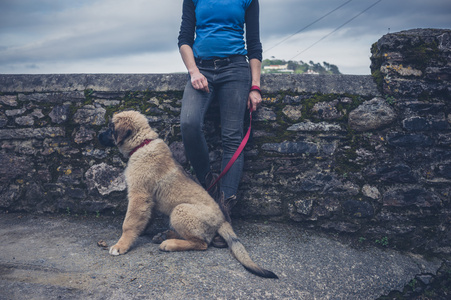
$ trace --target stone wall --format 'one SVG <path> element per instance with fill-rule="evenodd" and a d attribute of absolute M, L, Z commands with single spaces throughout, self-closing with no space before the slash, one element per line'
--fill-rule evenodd
<path fill-rule="evenodd" d="M 301 226 L 351 235 L 359 241 L 370 241 L 400 249 L 451 253 L 451 175 L 450 30 L 416 30 L 385 35 L 372 48 L 372 76 L 263 75 L 264 104 L 254 115 L 252 138 L 245 150 L 245 170 L 233 216 L 250 219 L 299 222 Z M 170 146 L 176 159 L 189 171 L 180 136 L 179 120 L 182 92 L 187 79 L 185 74 L 101 75 L 0 75 L 0 210 L 47 213 L 62 212 L 76 214 L 124 213 L 126 208 L 126 188 L 122 174 L 126 162 L 115 149 L 102 148 L 95 137 L 106 127 L 114 112 L 129 109 L 139 110 L 147 115 L 151 125 Z M 207 114 L 206 127 L 212 165 L 218 169 L 221 156 L 217 105 L 213 105 Z"/>

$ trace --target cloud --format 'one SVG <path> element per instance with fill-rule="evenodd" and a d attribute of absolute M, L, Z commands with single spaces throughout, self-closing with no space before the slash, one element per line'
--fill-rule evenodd
<path fill-rule="evenodd" d="M 390 26 L 397 30 L 403 30 L 407 29 L 427 26 L 440 27 L 449 27 L 451 14 L 451 1 L 441 0 L 432 0 L 428 1 L 420 0 L 401 0 L 391 1 L 383 0 L 378 3 L 372 8 L 350 23 L 348 27 L 358 27 L 370 32 L 377 32 L 381 28 L 387 29 Z M 307 25 L 348 1 L 344 0 L 282 0 L 259 0 L 262 20 L 262 34 L 270 36 L 277 35 L 281 35 L 293 33 Z M 320 28 L 335 28 L 357 14 L 376 2 L 378 0 L 353 0 L 306 30 L 308 31 Z"/>
<path fill-rule="evenodd" d="M 13 11 L 18 14 L 14 18 L 26 20 L 27 26 L 13 20 L 10 13 L 7 20 L 1 21 L 8 24 L 8 29 L 2 26 L 1 37 L 0 64 L 11 64 L 19 62 L 26 62 L 31 63 L 44 62 L 68 61 L 89 58 L 115 57 L 125 55 L 133 55 L 151 52 L 159 52 L 177 49 L 177 37 L 180 17 L 176 18 L 167 18 L 176 10 L 180 10 L 180 3 L 170 1 L 155 8 L 155 1 L 133 0 L 125 1 L 111 0 L 86 1 L 76 6 L 51 6 L 49 1 L 43 1 L 43 5 L 38 12 L 28 11 L 18 11 L 17 6 L 24 3 L 19 0 L 16 5 L 8 3 Z M 7 32 L 15 32 L 14 37 Z M 68 1 L 64 3 L 77 3 Z"/>
<path fill-rule="evenodd" d="M 176 46 L 181 18 L 183 0 L 174 1 L 148 0 L 88 0 L 66 1 L 44 0 L 0 0 L 0 73 L 15 73 L 120 72 L 186 72 Z M 337 28 L 378 0 L 260 0 L 260 16 L 261 38 L 264 48 L 264 58 L 275 57 L 288 60 L 296 56 L 296 60 L 321 62 L 326 61 L 337 65 L 343 73 L 369 74 L 369 50 L 372 44 L 389 31 L 394 32 L 414 28 L 449 28 L 451 1 L 443 0 L 383 0 L 376 5 L 335 32 Z M 325 15 L 346 2 L 346 4 L 298 34 L 291 36 L 302 28 Z M 286 41 L 271 49 L 275 45 L 288 37 Z"/>
<path fill-rule="evenodd" d="M 421 1 L 413 0 L 381 1 L 369 10 L 361 13 L 377 0 L 352 1 L 322 0 L 323 1 L 311 0 L 294 1 L 260 0 L 262 17 L 261 34 L 264 45 L 264 58 L 276 57 L 287 60 L 291 59 L 320 62 L 326 61 L 338 65 L 342 72 L 354 74 L 369 74 L 371 45 L 388 32 L 400 31 L 415 28 L 444 28 L 449 25 L 451 2 L 442 0 Z M 295 33 L 313 22 L 315 23 L 299 33 L 291 36 Z M 336 29 L 349 21 L 351 21 L 338 30 Z M 344 4 L 341 8 L 335 11 L 332 10 Z M 314 22 L 327 14 L 324 19 Z"/>

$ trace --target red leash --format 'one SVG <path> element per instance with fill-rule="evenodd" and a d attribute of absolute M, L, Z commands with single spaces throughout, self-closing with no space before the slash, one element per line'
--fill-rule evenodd
<path fill-rule="evenodd" d="M 251 108 L 250 115 L 250 122 L 248 130 L 246 134 L 238 148 L 224 169 L 220 174 L 216 180 L 208 187 L 207 191 L 208 191 L 219 182 L 219 181 L 229 170 L 242 152 L 249 139 L 251 131 L 252 115 L 252 110 Z"/>

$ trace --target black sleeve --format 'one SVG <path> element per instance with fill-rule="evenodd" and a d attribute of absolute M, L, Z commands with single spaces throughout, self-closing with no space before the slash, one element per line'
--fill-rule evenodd
<path fill-rule="evenodd" d="M 245 19 L 246 27 L 246 40 L 248 56 L 248 60 L 255 58 L 262 61 L 262 46 L 260 41 L 259 24 L 259 5 L 258 0 L 253 0 L 249 6 L 246 11 Z"/>
<path fill-rule="evenodd" d="M 193 48 L 194 40 L 194 36 L 196 23 L 195 10 L 194 2 L 191 0 L 184 0 L 183 3 L 182 16 L 182 20 L 178 38 L 178 45 L 179 49 L 182 45 L 186 44 Z"/>

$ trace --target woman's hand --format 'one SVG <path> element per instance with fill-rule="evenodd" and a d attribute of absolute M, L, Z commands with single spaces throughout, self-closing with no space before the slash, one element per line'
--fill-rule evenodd
<path fill-rule="evenodd" d="M 208 82 L 205 76 L 198 70 L 196 71 L 195 71 L 191 74 L 191 83 L 194 89 L 203 91 L 209 93 Z"/>
<path fill-rule="evenodd" d="M 256 111 L 258 107 L 262 101 L 262 98 L 260 92 L 257 90 L 253 90 L 251 91 L 250 91 L 248 99 L 248 108 L 250 112 Z"/>

